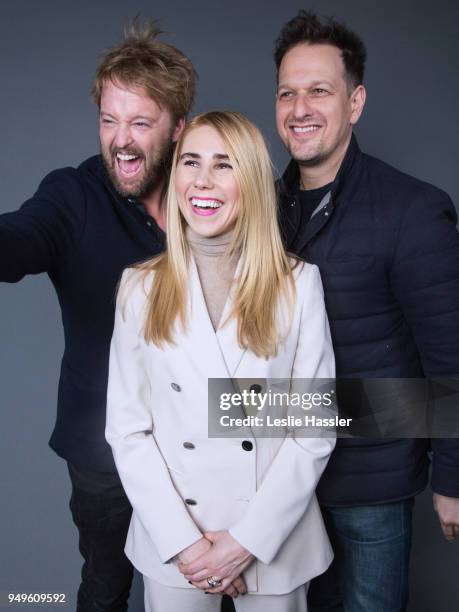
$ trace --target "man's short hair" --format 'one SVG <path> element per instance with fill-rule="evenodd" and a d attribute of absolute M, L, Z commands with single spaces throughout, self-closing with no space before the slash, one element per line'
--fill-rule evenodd
<path fill-rule="evenodd" d="M 158 37 L 162 33 L 155 21 L 147 21 L 141 27 L 136 19 L 126 31 L 122 43 L 105 51 L 97 70 L 91 94 L 99 108 L 104 84 L 109 81 L 130 88 L 141 87 L 160 107 L 168 110 L 175 121 L 187 116 L 193 104 L 195 95 L 197 75 L 190 60 L 174 46 L 160 41 Z"/>
<path fill-rule="evenodd" d="M 300 10 L 298 15 L 284 25 L 275 43 L 274 56 L 277 72 L 284 56 L 291 48 L 302 43 L 317 44 L 328 44 L 336 47 L 340 50 L 345 68 L 345 74 L 349 89 L 353 89 L 363 83 L 366 57 L 366 48 L 360 37 L 344 25 L 331 18 L 319 18 L 313 11 Z"/>

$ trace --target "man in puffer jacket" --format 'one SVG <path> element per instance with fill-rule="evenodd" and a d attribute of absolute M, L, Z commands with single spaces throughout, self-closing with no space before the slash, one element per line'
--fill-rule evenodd
<path fill-rule="evenodd" d="M 366 54 L 362 40 L 335 20 L 320 20 L 311 12 L 302 11 L 283 28 L 276 43 L 275 58 L 278 74 L 276 111 L 277 129 L 292 158 L 278 186 L 281 223 L 287 248 L 320 268 L 335 351 L 338 377 L 358 379 L 386 378 L 399 379 L 459 377 L 459 241 L 456 210 L 447 194 L 362 153 L 352 132 L 365 104 L 365 90 L 362 84 Z M 309 602 L 311 611 L 396 612 L 406 609 L 408 594 L 408 574 L 413 500 L 428 484 L 429 453 L 432 449 L 432 483 L 434 502 L 445 537 L 451 541 L 459 532 L 459 441 L 452 439 L 380 439 L 367 437 L 340 439 L 317 490 L 337 558 L 329 571 L 310 585 Z"/>

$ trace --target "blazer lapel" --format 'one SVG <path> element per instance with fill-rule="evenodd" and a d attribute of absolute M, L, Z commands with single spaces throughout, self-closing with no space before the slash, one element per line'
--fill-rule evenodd
<path fill-rule="evenodd" d="M 189 359 L 193 362 L 196 369 L 204 369 L 208 378 L 227 378 L 228 374 L 225 362 L 223 358 L 207 308 L 202 290 L 196 265 L 193 257 L 191 256 L 190 266 L 187 332 L 179 337 L 178 349 L 187 353 Z"/>
<path fill-rule="evenodd" d="M 233 378 L 245 352 L 239 345 L 237 341 L 237 324 L 234 318 L 222 326 L 232 309 L 232 290 L 228 295 L 220 321 L 220 326 L 215 333 L 206 305 L 198 272 L 193 256 L 191 256 L 190 269 L 190 285 L 189 338 L 195 345 L 195 349 L 202 354 L 205 347 L 210 347 L 206 352 L 217 353 L 214 357 L 211 370 L 221 370 L 221 374 L 208 377 L 222 378 L 226 377 Z M 237 274 L 239 267 L 239 262 L 235 274 Z"/>
<path fill-rule="evenodd" d="M 197 356 L 204 361 L 205 375 L 208 379 L 221 379 L 210 382 L 208 386 L 208 400 L 209 406 L 218 406 L 223 393 L 240 393 L 238 382 L 234 379 L 239 365 L 246 351 L 239 346 L 237 340 L 237 322 L 233 319 L 215 332 L 208 311 L 194 258 L 191 255 L 189 288 L 190 293 L 189 316 L 189 332 L 180 341 L 180 348 L 188 353 L 195 361 Z M 242 406 L 233 405 L 224 413 L 217 409 L 209 412 L 208 433 L 212 436 L 221 437 L 223 431 L 219 419 L 222 414 L 235 418 L 244 418 L 247 414 Z M 230 291 L 226 301 L 220 321 L 220 325 L 225 322 L 232 309 L 232 292 Z M 251 429 L 233 426 L 225 429 L 239 431 L 241 435 L 251 435 Z M 235 274 L 240 270 L 238 264 Z"/>

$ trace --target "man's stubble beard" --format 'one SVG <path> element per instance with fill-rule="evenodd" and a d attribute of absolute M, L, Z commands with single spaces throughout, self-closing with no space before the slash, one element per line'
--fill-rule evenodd
<path fill-rule="evenodd" d="M 323 164 L 330 156 L 331 158 L 332 151 L 326 151 L 322 145 L 318 144 L 315 151 L 313 151 L 309 154 L 301 155 L 301 153 L 296 153 L 289 147 L 287 147 L 288 152 L 295 162 L 297 162 L 300 166 L 309 167 L 314 167 Z"/>
<path fill-rule="evenodd" d="M 326 164 L 330 161 L 333 162 L 337 155 L 340 155 L 340 150 L 342 150 L 342 155 L 341 160 L 344 155 L 352 135 L 352 130 L 347 134 L 342 135 L 333 142 L 328 144 L 323 141 L 318 143 L 315 150 L 306 155 L 294 154 L 290 147 L 287 147 L 288 152 L 297 164 L 304 167 L 315 167 Z"/>
<path fill-rule="evenodd" d="M 301 166 L 306 167 L 315 167 L 322 164 L 327 160 L 328 156 L 322 153 L 318 153 L 317 155 L 305 158 L 296 158 L 292 156 L 295 161 Z"/>
<path fill-rule="evenodd" d="M 175 143 L 171 140 L 162 145 L 160 151 L 156 150 L 154 155 L 147 166 L 145 155 L 143 155 L 144 175 L 142 179 L 128 186 L 120 182 L 116 173 L 115 166 L 117 162 L 114 155 L 101 149 L 101 153 L 104 166 L 112 184 L 119 195 L 136 199 L 143 199 L 148 197 L 162 180 L 168 180 Z"/>

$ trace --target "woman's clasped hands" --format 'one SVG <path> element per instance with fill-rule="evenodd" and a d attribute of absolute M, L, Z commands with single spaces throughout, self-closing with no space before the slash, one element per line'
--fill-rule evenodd
<path fill-rule="evenodd" d="M 232 537 L 228 531 L 206 532 L 202 538 L 181 552 L 178 556 L 178 569 L 190 583 L 208 593 L 225 593 L 233 597 L 247 593 L 247 588 L 242 573 L 253 561 L 255 557 Z M 212 587 L 212 581 L 220 583 Z"/>

